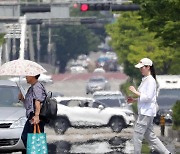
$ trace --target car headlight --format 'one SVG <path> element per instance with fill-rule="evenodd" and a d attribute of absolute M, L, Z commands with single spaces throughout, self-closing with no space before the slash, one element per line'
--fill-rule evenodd
<path fill-rule="evenodd" d="M 11 128 L 20 128 L 24 127 L 25 124 L 27 119 L 26 117 L 22 117 L 20 118 L 13 123 L 10 127 Z"/>

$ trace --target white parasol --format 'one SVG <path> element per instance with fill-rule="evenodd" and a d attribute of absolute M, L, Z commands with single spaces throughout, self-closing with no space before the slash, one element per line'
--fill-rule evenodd
<path fill-rule="evenodd" d="M 21 59 L 17 59 L 17 60 L 10 61 L 6 63 L 5 63 L 1 66 L 0 67 L 0 75 L 15 76 L 19 76 L 19 83 L 16 82 L 18 87 L 19 87 L 21 92 L 22 92 L 23 96 L 25 96 L 25 91 L 23 87 L 21 86 L 20 82 L 21 76 L 35 76 L 39 74 L 41 74 L 47 72 L 42 66 L 35 62 L 28 60 Z"/>
<path fill-rule="evenodd" d="M 10 61 L 6 63 L 5 63 L 1 66 L 0 67 L 0 75 L 19 76 L 35 76 L 39 74 L 41 74 L 47 72 L 41 65 L 35 62 L 28 60 L 18 59 L 16 60 Z"/>

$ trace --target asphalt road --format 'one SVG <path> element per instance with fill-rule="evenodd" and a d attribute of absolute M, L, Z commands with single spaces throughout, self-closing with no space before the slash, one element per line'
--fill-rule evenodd
<path fill-rule="evenodd" d="M 133 132 L 133 128 L 129 128 L 125 129 L 120 133 L 113 133 L 110 128 L 86 129 L 79 129 L 69 128 L 65 134 L 63 135 L 56 135 L 53 129 L 47 128 L 46 126 L 45 130 L 47 137 L 48 144 L 50 148 L 50 152 L 49 153 L 55 154 L 55 152 L 61 154 L 63 148 L 67 148 L 67 153 L 74 153 L 78 150 L 82 152 L 83 149 L 85 149 L 84 153 L 104 153 L 109 152 L 108 150 L 113 149 L 113 147 L 116 152 L 120 149 L 126 150 L 127 146 L 129 150 L 130 151 L 125 153 L 132 153 L 133 149 L 132 148 L 132 143 L 131 141 Z M 88 79 L 93 74 L 60 74 L 62 75 L 57 75 L 53 76 L 54 82 L 50 84 L 46 84 L 45 86 L 47 90 L 48 91 L 59 92 L 65 95 L 66 96 L 87 96 L 85 90 L 86 83 Z M 124 75 L 120 73 L 114 73 L 116 74 L 110 73 L 112 74 L 104 74 L 109 80 L 109 81 L 111 85 L 111 90 L 119 90 L 119 86 L 127 80 L 127 76 Z M 164 142 L 170 150 L 174 153 L 174 151 L 173 142 L 169 143 L 171 142 Z M 160 130 L 159 126 L 155 126 L 155 131 L 158 137 L 159 135 L 160 137 Z M 110 145 L 111 142 L 114 142 L 114 138 L 116 142 L 120 143 L 115 146 Z M 121 145 L 122 142 L 127 144 L 122 144 L 125 146 L 123 147 L 117 147 L 117 145 Z M 97 149 L 100 151 L 96 151 L 90 152 L 90 149 Z M 166 127 L 166 136 L 168 127 Z M 103 152 L 99 152 L 103 150 L 106 150 Z M 89 98 L 92 95 L 88 95 Z M 89 141 L 91 141 L 91 144 L 89 144 Z M 123 138 L 121 139 L 119 141 L 119 138 Z"/>
<path fill-rule="evenodd" d="M 92 73 L 82 74 L 64 74 L 54 75 L 53 77 L 54 83 L 45 85 L 47 90 L 48 91 L 52 91 L 59 92 L 65 95 L 66 96 L 87 96 L 86 93 L 86 84 L 88 80 L 91 76 L 98 75 L 100 75 L 106 77 L 109 81 L 111 86 L 111 90 L 119 90 L 119 86 L 126 81 L 128 77 L 125 75 L 121 73 L 117 72 L 114 73 L 107 73 L 97 74 Z"/>

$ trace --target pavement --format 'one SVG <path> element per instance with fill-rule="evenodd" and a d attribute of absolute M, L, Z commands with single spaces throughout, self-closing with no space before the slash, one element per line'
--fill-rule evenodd
<path fill-rule="evenodd" d="M 156 125 L 155 124 L 154 129 L 155 133 L 167 148 L 172 154 L 180 154 L 180 143 L 177 138 L 172 138 L 171 133 L 170 135 L 169 130 L 172 130 L 172 126 L 170 125 L 166 125 L 165 128 L 165 135 L 163 136 L 161 136 L 160 126 Z"/>

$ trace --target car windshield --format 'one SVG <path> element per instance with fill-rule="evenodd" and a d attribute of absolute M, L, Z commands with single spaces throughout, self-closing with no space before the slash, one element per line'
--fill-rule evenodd
<path fill-rule="evenodd" d="M 101 103 L 105 104 L 106 107 L 121 107 L 122 103 L 125 103 L 125 100 L 123 99 L 95 99 L 98 101 L 103 102 Z"/>
<path fill-rule="evenodd" d="M 158 97 L 159 96 L 166 96 L 175 97 L 173 96 L 178 97 L 180 98 L 180 89 L 160 89 Z"/>
<path fill-rule="evenodd" d="M 8 86 L 0 86 L 0 107 L 9 107 L 20 106 L 24 105 L 22 103 L 18 103 L 19 99 L 18 101 L 19 88 L 18 87 Z"/>
<path fill-rule="evenodd" d="M 122 95 L 118 94 L 105 94 L 103 95 L 94 95 L 93 98 L 96 99 L 122 99 Z"/>
<path fill-rule="evenodd" d="M 104 79 L 102 78 L 97 78 L 95 79 L 96 78 L 88 80 L 91 82 L 104 82 Z"/>

